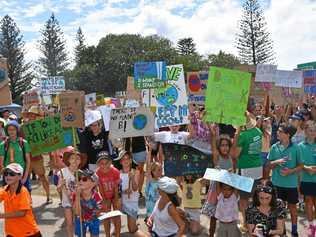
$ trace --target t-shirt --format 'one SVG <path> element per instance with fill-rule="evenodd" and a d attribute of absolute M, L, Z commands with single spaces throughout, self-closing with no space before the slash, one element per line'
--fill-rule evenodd
<path fill-rule="evenodd" d="M 300 156 L 303 163 L 307 166 L 316 166 L 316 143 L 310 144 L 305 142 L 301 142 L 299 145 L 300 151 Z M 307 172 L 303 170 L 301 174 L 301 181 L 304 182 L 311 182 L 316 183 L 316 174 L 314 174 L 312 175 Z"/>
<path fill-rule="evenodd" d="M 258 167 L 262 166 L 261 154 L 262 142 L 262 132 L 257 128 L 253 128 L 241 132 L 238 141 L 238 147 L 242 148 L 241 149 L 241 152 L 237 162 L 237 165 L 239 169 L 251 168 Z"/>
<path fill-rule="evenodd" d="M 151 180 L 146 183 L 145 192 L 146 216 L 148 217 L 151 215 L 156 203 L 160 196 L 158 190 L 158 181 L 154 180 Z"/>
<path fill-rule="evenodd" d="M 145 138 L 142 136 L 137 137 L 127 138 L 125 144 L 125 150 L 127 151 L 131 151 L 132 153 L 136 153 L 146 151 Z M 131 145 L 132 143 L 132 147 L 130 147 Z"/>
<path fill-rule="evenodd" d="M 4 201 L 4 211 L 5 213 L 21 211 L 26 211 L 26 215 L 22 217 L 10 218 L 4 220 L 5 230 L 5 235 L 16 236 L 28 236 L 36 234 L 39 230 L 34 217 L 32 210 L 31 203 L 31 199 L 30 195 L 28 191 L 24 186 L 20 186 L 20 192 L 15 193 L 11 194 L 9 190 L 7 185 L 5 188 L 0 190 L 0 201 Z"/>
<path fill-rule="evenodd" d="M 82 218 L 85 222 L 91 221 L 97 219 L 97 212 L 102 209 L 102 198 L 98 192 L 94 191 L 92 191 L 92 194 L 90 199 L 86 200 L 81 197 L 80 201 Z M 75 199 L 75 192 L 74 194 L 74 201 Z"/>
<path fill-rule="evenodd" d="M 281 170 L 285 168 L 289 168 L 292 169 L 296 167 L 300 164 L 302 163 L 300 155 L 299 148 L 297 144 L 292 143 L 287 147 L 286 148 L 279 142 L 278 142 L 272 146 L 268 155 L 268 159 L 269 161 L 273 161 L 281 159 L 285 159 L 287 161 L 283 165 L 279 165 L 275 167 L 272 171 L 272 181 L 273 185 L 280 187 L 291 188 L 296 188 L 298 185 L 298 175 L 297 173 L 293 173 L 289 175 L 285 176 L 281 176 Z"/>
<path fill-rule="evenodd" d="M 193 184 L 190 184 L 185 182 L 183 185 L 183 197 L 182 195 L 183 207 L 186 208 L 197 208 L 195 209 L 201 208 L 201 198 L 202 200 L 201 193 L 201 184 L 200 180 L 196 180 Z"/>
<path fill-rule="evenodd" d="M 180 144 L 184 145 L 188 143 L 187 142 L 189 134 L 188 132 L 182 132 L 172 133 L 169 131 L 165 131 L 161 132 L 158 132 L 154 134 L 154 137 L 156 142 L 165 143 L 173 143 Z"/>
<path fill-rule="evenodd" d="M 297 133 L 291 138 L 292 143 L 298 144 L 302 142 L 304 142 L 305 138 L 305 132 L 303 131 L 299 132 L 295 132 Z"/>
<path fill-rule="evenodd" d="M 120 184 L 120 172 L 113 166 L 112 165 L 110 169 L 107 173 L 103 173 L 99 168 L 96 170 L 96 173 L 99 178 L 99 183 L 100 191 L 104 199 L 105 198 L 110 200 L 114 199 L 115 192 L 115 188 Z"/>
<path fill-rule="evenodd" d="M 72 204 L 70 199 L 72 194 L 75 192 L 75 185 L 76 179 L 74 175 L 75 174 L 72 174 L 68 167 L 64 167 L 66 168 L 62 168 L 61 171 L 58 172 L 58 176 L 61 180 L 62 176 L 65 180 L 66 184 L 66 190 L 64 187 L 62 190 L 62 207 L 66 208 L 67 207 L 72 207 Z M 61 173 L 62 171 L 62 175 Z"/>
<path fill-rule="evenodd" d="M 229 198 L 225 198 L 222 193 L 220 193 L 217 199 L 218 200 L 215 213 L 215 217 L 220 221 L 225 222 L 230 222 L 234 221 L 239 220 L 239 213 L 238 204 L 239 198 L 234 192 Z"/>
<path fill-rule="evenodd" d="M 92 132 L 88 130 L 84 131 L 82 135 L 80 135 L 81 139 L 80 141 L 81 145 L 80 146 L 80 150 L 82 153 L 86 153 L 88 156 L 88 164 L 96 164 L 97 159 L 97 155 L 102 151 L 106 151 L 111 155 L 113 154 L 113 150 L 112 145 L 109 139 L 108 138 L 108 133 L 110 132 L 106 132 L 103 128 L 100 133 L 96 136 L 94 136 Z"/>
<path fill-rule="evenodd" d="M 25 161 L 23 155 L 23 151 L 20 145 L 19 138 L 17 138 L 16 141 L 12 141 L 10 140 L 6 158 L 4 161 L 4 167 L 6 167 L 10 163 L 10 149 L 13 148 L 14 154 L 14 162 L 19 164 L 23 167 L 24 171 L 26 167 Z M 23 139 L 25 154 L 30 153 L 31 151 L 31 149 L 29 143 L 25 140 Z M 0 145 L 0 156 L 4 157 L 5 153 L 5 142 L 3 141 Z"/>

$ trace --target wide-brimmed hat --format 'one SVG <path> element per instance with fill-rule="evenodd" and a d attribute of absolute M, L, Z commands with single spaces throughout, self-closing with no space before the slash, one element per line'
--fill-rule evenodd
<path fill-rule="evenodd" d="M 114 160 L 121 160 L 127 153 L 131 158 L 132 153 L 131 155 L 131 152 L 125 150 L 121 150 L 119 153 L 118 158 Z"/>
<path fill-rule="evenodd" d="M 32 105 L 34 106 L 32 106 L 27 110 L 29 111 L 23 112 L 22 116 L 23 114 L 23 117 L 27 117 L 31 115 L 43 116 L 42 115 L 42 114 L 38 106 Z"/>

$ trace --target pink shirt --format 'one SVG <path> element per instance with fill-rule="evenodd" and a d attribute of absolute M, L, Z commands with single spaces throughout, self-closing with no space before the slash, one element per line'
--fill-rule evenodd
<path fill-rule="evenodd" d="M 215 216 L 219 221 L 224 222 L 231 222 L 239 220 L 239 211 L 238 206 L 239 196 L 238 198 L 234 192 L 229 198 L 224 198 L 223 194 L 222 193 L 218 196 L 218 200 L 216 208 Z"/>

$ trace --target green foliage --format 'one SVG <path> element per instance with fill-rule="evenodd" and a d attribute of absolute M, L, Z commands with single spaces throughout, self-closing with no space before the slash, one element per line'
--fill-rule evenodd
<path fill-rule="evenodd" d="M 238 58 L 232 54 L 226 53 L 225 52 L 220 50 L 218 54 L 212 54 L 208 55 L 208 61 L 209 65 L 214 66 L 228 68 L 232 69 L 241 64 Z"/>
<path fill-rule="evenodd" d="M 23 36 L 21 34 L 19 29 L 14 21 L 10 16 L 6 15 L 2 19 L 0 23 L 0 54 L 6 58 L 7 58 L 8 68 L 8 76 L 10 80 L 10 87 L 13 101 L 19 103 L 21 102 L 21 94 L 30 87 L 32 81 L 34 76 L 30 69 L 31 69 L 31 63 L 25 63 L 24 54 L 25 54 Z"/>
<path fill-rule="evenodd" d="M 196 46 L 191 37 L 189 38 L 185 38 L 178 40 L 177 44 L 177 48 L 178 52 L 182 55 L 189 55 L 196 54 L 196 50 L 195 46 Z"/>

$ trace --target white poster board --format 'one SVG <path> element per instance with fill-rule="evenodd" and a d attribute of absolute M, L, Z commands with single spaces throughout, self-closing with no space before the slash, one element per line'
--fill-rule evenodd
<path fill-rule="evenodd" d="M 165 87 L 156 89 L 146 90 L 142 90 L 143 103 L 147 106 L 156 107 L 155 120 L 155 127 L 158 128 L 179 125 L 189 124 L 188 114 L 189 116 L 188 102 L 185 82 L 183 66 L 184 65 L 180 64 L 176 65 L 167 66 L 167 82 Z"/>
<path fill-rule="evenodd" d="M 140 107 L 136 108 L 127 108 L 113 109 L 111 110 L 110 125 L 110 138 L 113 139 L 133 137 L 142 136 L 150 136 L 154 134 L 154 116 L 150 109 L 145 107 Z"/>
<path fill-rule="evenodd" d="M 277 66 L 276 65 L 264 64 L 258 64 L 256 67 L 256 74 L 255 81 L 258 82 L 273 82 L 273 79 L 275 74 L 277 70 Z"/>
<path fill-rule="evenodd" d="M 110 126 L 110 122 L 111 110 L 112 110 L 111 106 L 105 105 L 104 106 L 100 106 L 96 109 L 101 112 L 103 120 L 103 124 L 104 124 L 105 131 L 109 131 Z"/>
<path fill-rule="evenodd" d="M 65 81 L 63 76 L 50 76 L 52 77 L 43 78 L 42 77 L 40 82 L 41 90 L 41 91 L 43 95 L 47 95 L 58 94 L 63 91 L 65 90 Z"/>
<path fill-rule="evenodd" d="M 301 71 L 293 71 L 281 70 L 277 70 L 275 74 L 274 81 L 276 86 L 282 87 L 297 88 L 302 88 L 303 86 L 303 72 Z"/>

